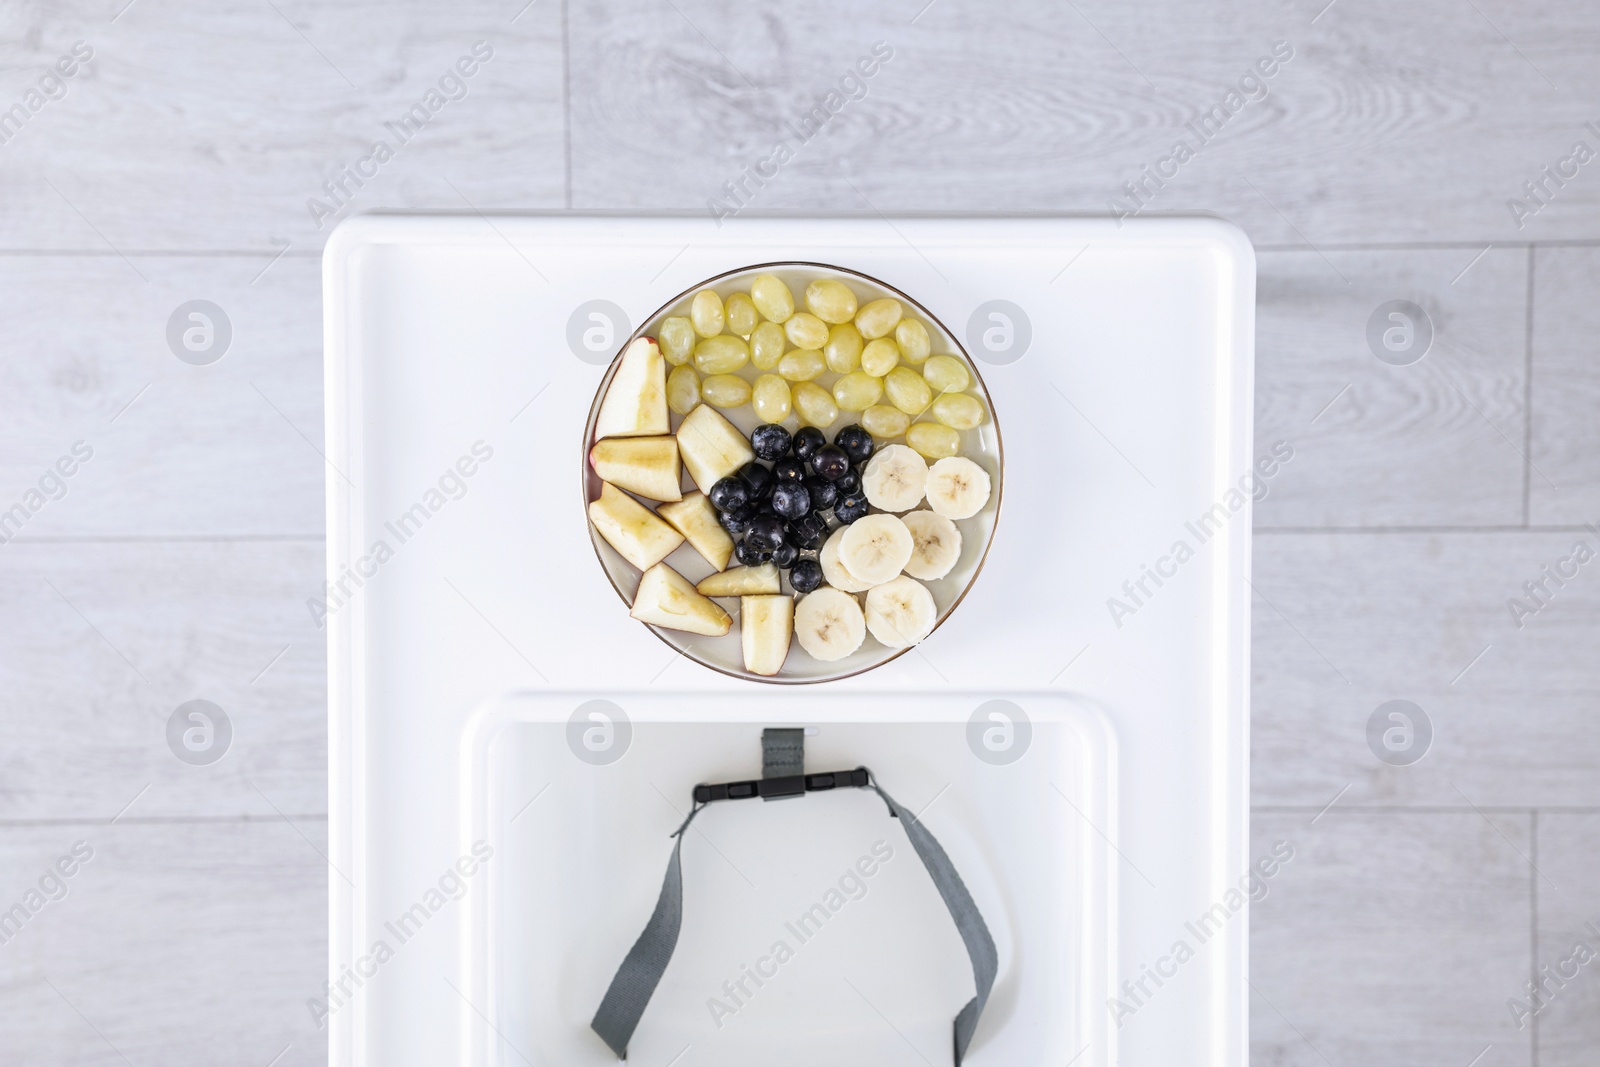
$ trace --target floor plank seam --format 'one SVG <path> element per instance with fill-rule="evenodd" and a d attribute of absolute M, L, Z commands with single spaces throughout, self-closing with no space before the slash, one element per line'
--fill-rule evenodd
<path fill-rule="evenodd" d="M 20 536 L 9 539 L 4 544 L 64 545 L 69 544 L 147 544 L 214 543 L 325 543 L 325 534 L 238 534 L 216 535 L 197 534 L 193 535 L 94 535 Z"/>
<path fill-rule="evenodd" d="M 270 815 L 205 815 L 127 816 L 116 820 L 116 826 L 143 825 L 266 823 L 280 822 L 285 818 L 306 822 L 327 822 L 327 813 L 299 813 L 291 812 L 284 816 L 274 813 Z M 51 827 L 86 826 L 106 826 L 109 822 L 103 817 L 85 817 L 74 817 L 19 819 L 0 818 L 0 830 Z"/>
<path fill-rule="evenodd" d="M 562 0 L 561 15 L 563 58 L 563 131 L 564 153 L 564 203 L 566 210 L 571 211 L 573 204 L 572 172 L 573 168 L 571 130 L 571 57 L 569 23 L 569 0 Z"/>
<path fill-rule="evenodd" d="M 1522 504 L 1524 527 L 1531 525 L 1532 432 L 1534 416 L 1533 405 L 1533 340 L 1535 305 L 1535 277 L 1536 261 L 1535 246 L 1530 245 L 1527 251 L 1524 335 L 1524 428 Z"/>
<path fill-rule="evenodd" d="M 1539 901 L 1538 880 L 1538 826 L 1539 808 L 1529 812 L 1530 838 L 1530 870 L 1529 874 L 1530 896 L 1530 948 L 1529 971 L 1530 982 L 1537 984 L 1539 980 L 1538 954 L 1539 950 L 1538 933 L 1539 929 L 1538 916 Z M 1539 1057 L 1539 1012 L 1534 1012 L 1530 1019 L 1530 1067 L 1538 1067 Z"/>
<path fill-rule="evenodd" d="M 1257 253 L 1315 253 L 1319 250 L 1342 252 L 1414 252 L 1480 250 L 1487 242 L 1498 248 L 1533 250 L 1559 248 L 1600 248 L 1600 238 L 1592 239 L 1543 239 L 1527 242 L 1490 242 L 1486 239 L 1444 242 L 1365 242 L 1323 243 L 1316 247 L 1297 244 L 1256 243 L 1252 246 Z M 215 257 L 318 260 L 323 255 L 320 247 L 297 250 L 242 248 L 123 248 L 120 252 L 90 248 L 0 247 L 0 257 L 71 257 L 105 259 L 123 256 L 152 258 Z M 567 215 L 598 215 L 610 217 L 693 216 L 704 212 L 677 208 L 638 209 L 593 207 L 577 208 L 570 205 L 556 209 L 488 209 L 485 214 L 500 217 L 542 217 Z M 981 212 L 900 212 L 890 217 L 911 219 L 970 218 L 994 217 L 1055 218 L 1064 213 L 1046 212 L 985 213 Z M 443 209 L 418 208 L 412 210 L 444 215 L 468 215 L 472 212 Z M 751 217 L 783 217 L 782 213 L 761 214 L 753 211 L 742 213 Z M 816 217 L 818 212 L 795 209 L 790 215 Z M 848 217 L 877 218 L 871 212 L 848 212 Z"/>

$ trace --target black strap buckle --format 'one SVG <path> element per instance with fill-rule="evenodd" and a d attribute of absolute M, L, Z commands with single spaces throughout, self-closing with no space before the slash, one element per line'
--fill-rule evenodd
<path fill-rule="evenodd" d="M 716 801 L 754 798 L 773 799 L 848 787 L 865 788 L 870 784 L 870 774 L 864 766 L 852 770 L 776 777 L 717 784 L 700 784 L 694 787 L 693 799 L 698 805 Z"/>

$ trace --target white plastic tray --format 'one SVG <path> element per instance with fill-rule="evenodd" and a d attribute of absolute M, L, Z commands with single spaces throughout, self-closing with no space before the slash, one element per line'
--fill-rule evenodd
<path fill-rule="evenodd" d="M 361 984 L 328 1021 L 334 1065 L 586 1063 L 610 1058 L 584 1028 L 610 972 L 645 921 L 665 867 L 672 810 L 694 781 L 754 775 L 763 725 L 815 725 L 808 766 L 869 764 L 903 803 L 921 807 L 972 887 L 1001 945 L 1001 979 L 968 1061 L 1244 1065 L 1247 914 L 1239 910 L 1201 945 L 1187 926 L 1229 895 L 1247 869 L 1248 502 L 1202 541 L 1188 530 L 1250 471 L 1253 253 L 1238 231 L 1211 220 L 934 219 L 772 219 L 369 216 L 341 225 L 325 253 L 330 579 L 354 591 L 329 614 L 331 976 Z M 785 259 L 839 263 L 909 291 L 958 332 L 983 302 L 1002 299 L 1025 309 L 1033 339 L 1022 358 L 981 368 L 1006 428 L 1008 510 L 980 579 L 960 610 L 916 652 L 858 677 L 792 692 L 726 678 L 677 657 L 619 611 L 573 501 L 571 452 L 603 369 L 568 349 L 567 320 L 586 301 L 608 299 L 636 320 L 697 279 L 737 266 Z M 782 1065 L 831 1057 L 914 1063 L 948 1054 L 948 1019 L 971 992 L 958 944 L 896 939 L 898 909 L 946 935 L 907 847 L 893 890 L 863 899 L 861 938 L 839 939 L 799 962 L 793 986 L 725 1029 L 697 1037 L 707 983 L 762 930 L 768 898 L 728 871 L 804 896 L 870 833 L 904 844 L 870 797 L 830 795 L 704 813 L 685 849 L 686 918 L 680 950 L 635 1039 L 633 1059 L 687 1066 L 763 1058 Z M 982 702 L 1011 699 L 1035 721 L 1033 747 L 1013 766 L 988 766 L 966 750 L 962 724 Z M 565 718 L 590 697 L 616 701 L 636 728 L 627 756 L 603 768 L 580 763 L 565 746 Z M 1182 540 L 1195 552 L 1118 620 L 1106 605 Z M 1156 986 L 1147 976 L 1185 938 L 1196 953 Z M 774 818 L 790 839 L 816 825 L 817 840 L 773 854 Z M 848 972 L 876 1010 L 838 982 Z M 479 840 L 492 858 L 464 863 Z"/>
<path fill-rule="evenodd" d="M 688 1046 L 697 1064 L 735 1067 L 754 1061 L 784 1067 L 830 1061 L 893 1063 L 915 1057 L 906 1042 L 935 1062 L 948 1055 L 953 1013 L 973 994 L 970 964 L 952 922 L 899 826 L 872 792 L 851 789 L 790 802 L 713 804 L 694 821 L 684 848 L 684 923 L 674 960 L 629 1047 L 629 1059 L 665 1065 Z M 496 852 L 469 900 L 463 989 L 483 1013 L 466 1008 L 467 1064 L 603 1064 L 616 1059 L 588 1028 L 600 998 L 654 905 L 674 832 L 687 813 L 694 783 L 759 776 L 760 745 L 742 696 L 629 694 L 624 701 L 634 735 L 625 761 L 596 767 L 572 758 L 565 736 L 569 714 L 588 694 L 550 693 L 498 700 L 475 721 L 465 755 L 467 839 L 488 841 Z M 808 726 L 807 765 L 811 771 L 849 769 L 866 760 L 890 794 L 923 815 L 966 880 L 1000 949 L 1002 967 L 985 1014 L 981 1063 L 1063 1063 L 1088 1044 L 1106 1039 L 1110 967 L 1105 916 L 1114 854 L 1090 825 L 1108 826 L 1111 739 L 1103 721 L 1054 693 L 1017 694 L 1033 721 L 1029 757 L 1012 767 L 974 760 L 966 739 L 967 718 L 983 694 L 883 696 L 866 719 L 858 707 L 808 691 L 775 695 L 767 714 Z M 892 858 L 805 943 L 789 928 L 857 859 L 886 844 Z M 781 940 L 796 956 L 740 1005 L 722 987 Z M 736 1012 L 712 1015 L 712 997 Z"/>

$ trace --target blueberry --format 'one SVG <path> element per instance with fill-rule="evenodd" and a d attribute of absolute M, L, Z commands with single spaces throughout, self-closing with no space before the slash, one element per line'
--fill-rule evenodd
<path fill-rule="evenodd" d="M 751 502 L 750 487 L 741 479 L 729 476 L 720 479 L 711 487 L 708 497 L 713 506 L 720 511 L 736 510 L 744 507 Z"/>
<path fill-rule="evenodd" d="M 796 434 L 793 440 L 793 454 L 801 460 L 805 460 L 820 449 L 827 443 L 826 438 L 822 431 L 815 427 L 805 427 Z"/>
<path fill-rule="evenodd" d="M 820 548 L 828 532 L 826 523 L 821 516 L 814 513 L 790 524 L 787 533 L 787 540 L 805 550 L 814 550 Z"/>
<path fill-rule="evenodd" d="M 829 481 L 836 481 L 850 471 L 851 465 L 849 456 L 838 445 L 827 445 L 816 451 L 808 460 L 812 473 Z"/>
<path fill-rule="evenodd" d="M 786 539 L 783 521 L 776 516 L 763 514 L 755 517 L 750 524 L 743 543 L 750 545 L 755 552 L 770 552 L 784 544 Z"/>
<path fill-rule="evenodd" d="M 780 460 L 773 465 L 772 474 L 780 481 L 788 481 L 801 482 L 807 474 L 806 465 L 800 460 L 792 457 Z"/>
<path fill-rule="evenodd" d="M 757 427 L 752 433 L 750 439 L 753 449 L 758 457 L 770 461 L 780 459 L 788 453 L 791 445 L 791 436 L 783 426 L 775 424 L 764 424 Z"/>
<path fill-rule="evenodd" d="M 868 503 L 864 496 L 853 494 L 846 494 L 839 499 L 834 508 L 834 516 L 840 522 L 846 524 L 852 523 L 867 515 L 869 507 Z"/>
<path fill-rule="evenodd" d="M 874 442 L 871 434 L 859 425 L 851 425 L 840 430 L 835 436 L 834 441 L 849 457 L 853 464 L 862 464 L 874 453 Z"/>
<path fill-rule="evenodd" d="M 774 476 L 772 470 L 760 463 L 752 461 L 739 469 L 738 476 L 749 489 L 751 502 L 757 502 L 766 498 L 769 494 L 774 481 Z"/>
<path fill-rule="evenodd" d="M 852 470 L 833 483 L 839 496 L 860 495 L 861 491 L 861 477 L 859 471 Z"/>
<path fill-rule="evenodd" d="M 809 494 L 812 509 L 816 511 L 824 510 L 833 507 L 838 497 L 837 484 L 820 478 L 812 477 L 805 480 L 804 484 Z"/>
<path fill-rule="evenodd" d="M 739 563 L 746 566 L 753 566 L 770 561 L 772 553 L 755 548 L 748 536 L 736 545 L 735 555 Z"/>
<path fill-rule="evenodd" d="M 773 489 L 772 500 L 773 512 L 787 519 L 800 519 L 811 511 L 810 495 L 804 485 L 798 482 L 782 481 Z"/>
<path fill-rule="evenodd" d="M 789 576 L 790 584 L 795 591 L 803 594 L 811 592 L 820 587 L 823 582 L 823 576 L 821 568 L 817 561 L 812 559 L 804 559 L 796 562 L 790 571 Z"/>
<path fill-rule="evenodd" d="M 791 568 L 799 558 L 800 549 L 793 544 L 787 543 L 772 551 L 772 562 L 781 568 Z"/>
<path fill-rule="evenodd" d="M 735 510 L 719 512 L 719 522 L 723 529 L 736 538 L 744 535 L 757 512 L 752 508 L 748 507 Z"/>

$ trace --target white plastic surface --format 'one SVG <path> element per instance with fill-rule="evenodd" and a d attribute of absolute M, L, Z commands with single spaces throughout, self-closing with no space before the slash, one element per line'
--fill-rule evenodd
<path fill-rule="evenodd" d="M 1219 528 L 1200 538 L 1190 528 L 1249 473 L 1254 256 L 1237 230 L 1209 220 L 933 219 L 679 219 L 366 216 L 340 227 L 325 252 L 330 577 L 349 593 L 330 598 L 331 976 L 364 975 L 329 1022 L 334 1065 L 604 1061 L 603 1046 L 582 1044 L 590 1001 L 642 925 L 664 873 L 671 799 L 699 778 L 753 775 L 762 725 L 817 725 L 810 768 L 845 745 L 905 803 L 919 806 L 951 783 L 927 814 L 997 929 L 1003 980 L 969 1061 L 1244 1065 L 1247 915 L 1239 910 L 1201 943 L 1188 925 L 1227 897 L 1246 870 L 1249 505 L 1224 507 Z M 852 679 L 783 691 L 723 676 L 678 657 L 625 615 L 593 556 L 573 491 L 571 456 L 603 369 L 574 357 L 565 340 L 569 315 L 586 300 L 611 299 L 637 320 L 696 280 L 742 264 L 789 259 L 846 264 L 914 294 L 958 333 L 979 304 L 999 297 L 1026 309 L 1034 339 L 1021 360 L 982 368 L 1006 432 L 1006 512 L 983 573 L 959 611 L 915 653 Z M 971 992 L 958 944 L 902 946 L 900 916 L 860 912 L 884 953 L 841 939 L 795 961 L 794 985 L 699 1044 L 706 984 L 765 929 L 759 901 L 698 836 L 686 848 L 686 939 L 638 1036 L 663 1064 L 690 1043 L 679 1067 L 721 1062 L 801 1036 L 818 1056 L 922 1063 L 893 1031 L 902 1022 L 922 1055 L 940 1064 L 937 1032 Z M 871 833 L 898 842 L 864 797 L 825 797 L 702 814 L 707 835 L 747 874 L 805 898 Z M 636 723 L 634 749 L 605 769 L 581 765 L 552 726 L 590 696 L 616 701 Z M 959 725 L 981 702 L 1012 699 L 1043 727 L 1019 763 L 992 768 L 965 751 Z M 780 854 L 760 816 L 799 820 L 807 807 L 837 833 Z M 888 871 L 906 884 L 859 903 L 904 899 L 909 921 L 932 893 L 907 847 Z M 1195 953 L 1157 985 L 1147 977 L 1182 939 Z M 1021 826 L 1062 847 L 1024 863 Z M 851 973 L 884 1015 L 867 1015 L 838 972 Z M 548 780 L 555 784 L 513 822 L 496 820 Z M 1111 858 L 1099 876 L 1081 849 L 1096 840 Z M 457 864 L 479 839 L 495 851 L 487 862 Z M 1102 931 L 1108 965 L 1083 970 Z M 809 998 L 799 1016 L 780 1010 L 788 997 Z M 403 943 L 390 925 L 411 914 Z M 1134 607 L 1115 619 L 1108 597 Z"/>
<path fill-rule="evenodd" d="M 895 1063 L 917 1050 L 935 1062 L 949 1053 L 953 1015 L 972 995 L 972 968 L 951 918 L 899 825 L 871 791 L 850 789 L 783 801 L 710 804 L 691 825 L 683 851 L 684 923 L 673 961 L 629 1047 L 630 1060 L 665 1064 L 689 1045 L 699 1065 L 800 1067 L 850 1052 L 850 1062 Z M 567 717 L 587 694 L 522 695 L 495 703 L 474 726 L 467 754 L 469 840 L 488 842 L 494 853 L 469 900 L 465 991 L 484 1014 L 466 1019 L 469 1063 L 603 1064 L 615 1060 L 588 1025 L 615 971 L 654 908 L 675 832 L 688 812 L 694 784 L 759 777 L 761 745 L 737 696 L 636 694 L 626 698 L 633 738 L 625 760 L 609 766 L 585 765 L 568 751 Z M 1015 766 L 992 766 L 973 758 L 966 735 L 974 694 L 883 698 L 871 722 L 815 691 L 778 694 L 768 712 L 810 726 L 805 765 L 812 772 L 869 765 L 886 791 L 926 819 L 970 889 L 1000 950 L 1001 968 L 969 1063 L 1059 1063 L 1106 1034 L 1110 970 L 1106 926 L 1110 849 L 1088 822 L 1107 827 L 1111 741 L 1102 721 L 1057 694 L 1019 694 L 1033 721 L 1029 755 Z M 770 974 L 766 983 L 726 989 L 758 965 Z M 846 877 L 863 856 L 876 871 L 869 879 Z M 832 916 L 796 925 L 819 902 Z"/>

